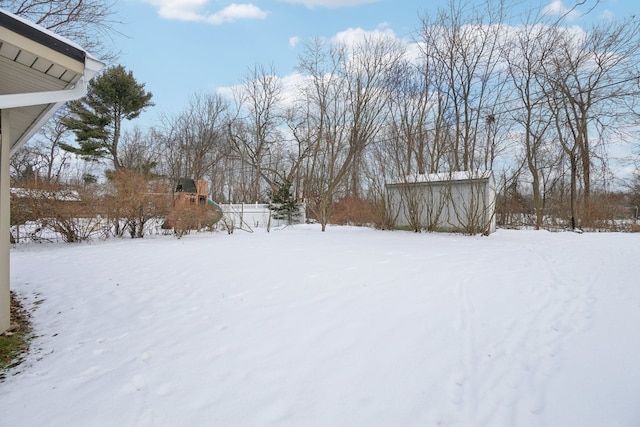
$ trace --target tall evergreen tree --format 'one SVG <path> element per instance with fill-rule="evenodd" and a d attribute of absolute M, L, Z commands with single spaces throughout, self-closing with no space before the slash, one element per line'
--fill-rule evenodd
<path fill-rule="evenodd" d="M 89 82 L 86 96 L 69 104 L 70 116 L 64 120 L 64 124 L 75 133 L 78 147 L 65 144 L 60 146 L 66 150 L 87 158 L 96 159 L 110 157 L 116 170 L 122 169 L 122 163 L 118 156 L 118 145 L 120 140 L 123 121 L 135 119 L 146 108 L 153 105 L 151 101 L 152 93 L 145 91 L 144 85 L 137 82 L 131 71 L 127 71 L 123 66 L 118 65 L 108 68 L 99 76 Z"/>

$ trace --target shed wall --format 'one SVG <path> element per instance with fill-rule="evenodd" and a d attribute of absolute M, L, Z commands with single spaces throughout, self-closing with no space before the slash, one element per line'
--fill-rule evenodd
<path fill-rule="evenodd" d="M 414 182 L 391 184 L 387 184 L 387 190 L 389 205 L 397 227 L 418 230 L 441 231 L 457 231 L 472 234 L 489 234 L 495 232 L 495 188 L 493 177 L 488 178 L 430 182 Z"/>

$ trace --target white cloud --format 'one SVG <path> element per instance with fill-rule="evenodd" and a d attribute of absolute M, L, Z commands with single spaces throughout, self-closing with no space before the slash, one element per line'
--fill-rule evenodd
<path fill-rule="evenodd" d="M 382 28 L 370 31 L 359 28 L 350 28 L 348 29 L 337 33 L 332 39 L 334 42 L 348 46 L 354 46 L 364 41 L 368 38 L 383 38 L 387 37 L 392 39 L 396 39 L 395 33 L 389 28 Z"/>
<path fill-rule="evenodd" d="M 294 105 L 294 101 L 299 98 L 299 89 L 310 77 L 297 72 L 293 72 L 283 76 L 272 76 L 278 81 L 277 85 L 281 88 L 280 98 L 282 106 L 286 107 L 290 107 Z M 241 82 L 234 85 L 214 88 L 215 92 L 225 98 L 231 101 L 233 100 L 235 94 L 244 90 L 244 84 Z"/>
<path fill-rule="evenodd" d="M 543 8 L 543 14 L 548 15 L 555 15 L 562 16 L 566 15 L 567 19 L 571 20 L 577 16 L 578 12 L 574 9 L 573 10 L 566 7 L 562 2 L 562 0 L 552 0 L 548 5 Z"/>
<path fill-rule="evenodd" d="M 299 91 L 309 77 L 297 72 L 294 72 L 280 78 L 282 85 L 283 90 L 282 97 L 283 105 L 290 107 L 294 106 L 295 100 L 300 100 L 300 95 Z"/>
<path fill-rule="evenodd" d="M 238 89 L 239 88 L 239 84 L 232 86 L 212 87 L 213 90 L 218 94 L 230 102 L 234 100 L 234 91 Z"/>
<path fill-rule="evenodd" d="M 252 4 L 235 4 L 235 3 L 228 6 L 221 11 L 209 16 L 206 21 L 216 24 L 227 22 L 233 22 L 242 19 L 263 19 L 267 17 L 267 12 L 263 11 L 258 7 Z"/>
<path fill-rule="evenodd" d="M 321 7 L 332 8 L 349 7 L 358 6 L 364 4 L 373 3 L 381 0 L 280 0 L 280 1 L 293 4 L 300 4 L 305 6 L 309 8 Z"/>
<path fill-rule="evenodd" d="M 195 22 L 200 22 L 218 25 L 245 19 L 263 19 L 267 17 L 267 12 L 263 11 L 258 7 L 252 4 L 240 4 L 232 3 L 221 10 L 213 13 L 209 13 L 206 8 L 209 4 L 209 0 L 143 0 L 143 1 L 156 7 L 159 15 L 163 18 L 168 19 Z"/>
<path fill-rule="evenodd" d="M 299 36 L 293 36 L 289 38 L 289 44 L 291 48 L 295 48 L 300 42 L 301 41 Z"/>
<path fill-rule="evenodd" d="M 603 20 L 608 21 L 614 21 L 615 19 L 615 14 L 611 11 L 607 9 L 603 11 L 600 16 Z"/>

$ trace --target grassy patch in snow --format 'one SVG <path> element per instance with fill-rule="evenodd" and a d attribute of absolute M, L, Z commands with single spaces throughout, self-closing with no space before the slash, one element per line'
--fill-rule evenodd
<path fill-rule="evenodd" d="M 23 307 L 21 302 L 15 294 L 11 291 L 11 326 L 6 332 L 0 335 L 0 383 L 4 380 L 9 370 L 21 364 L 29 348 L 29 344 L 31 337 L 31 326 L 29 314 Z"/>

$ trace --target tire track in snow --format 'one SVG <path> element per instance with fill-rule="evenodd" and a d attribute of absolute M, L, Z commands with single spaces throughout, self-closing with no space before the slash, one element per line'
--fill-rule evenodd
<path fill-rule="evenodd" d="M 459 310 L 456 328 L 461 332 L 461 357 L 457 371 L 453 376 L 450 394 L 453 405 L 461 410 L 462 420 L 465 425 L 470 425 L 474 423 L 477 418 L 478 402 L 476 378 L 476 372 L 477 368 L 476 361 L 476 339 L 474 333 L 473 318 L 473 309 L 469 300 L 468 289 L 470 282 L 470 278 L 464 278 L 458 283 L 456 292 L 459 300 Z"/>
<path fill-rule="evenodd" d="M 569 255 L 562 258 L 554 258 L 544 253 L 539 253 L 538 257 L 547 267 L 550 281 L 547 291 L 547 303 L 541 307 L 536 317 L 536 322 L 540 325 L 536 330 L 532 328 L 535 337 L 531 347 L 536 351 L 526 352 L 529 356 L 525 366 L 530 372 L 526 386 L 529 393 L 527 401 L 528 409 L 535 414 L 541 413 L 546 406 L 545 397 L 546 386 L 553 375 L 561 368 L 556 356 L 561 353 L 565 342 L 571 336 L 587 329 L 591 323 L 595 301 L 593 286 L 599 279 L 599 275 L 591 275 L 589 282 L 581 283 L 575 280 L 571 270 L 572 264 L 575 260 Z"/>
<path fill-rule="evenodd" d="M 544 282 L 529 291 L 538 294 L 536 299 L 542 302 L 533 307 L 520 318 L 516 318 L 512 327 L 516 338 L 511 349 L 512 353 L 519 356 L 521 360 L 512 360 L 523 373 L 519 381 L 515 382 L 518 398 L 514 403 L 511 416 L 513 423 L 517 423 L 530 413 L 534 417 L 542 413 L 546 407 L 545 394 L 548 382 L 560 367 L 556 356 L 562 352 L 563 344 L 567 338 L 588 325 L 584 322 L 590 318 L 593 302 L 591 287 L 598 278 L 594 275 L 589 283 L 579 284 L 572 278 L 570 268 L 572 259 L 568 256 L 563 258 L 550 257 L 546 251 L 533 251 L 538 264 L 543 268 Z M 523 346 L 526 351 L 521 351 Z"/>
<path fill-rule="evenodd" d="M 535 420 L 545 409 L 545 392 L 549 381 L 560 367 L 556 356 L 562 352 L 563 344 L 568 337 L 587 328 L 591 321 L 596 300 L 593 295 L 593 285 L 598 279 L 598 275 L 592 275 L 588 283 L 577 283 L 572 277 L 572 258 L 568 256 L 561 258 L 553 258 L 541 253 L 539 249 L 530 251 L 533 256 L 531 262 L 541 270 L 535 276 L 542 278 L 520 290 L 520 299 L 527 302 L 517 314 L 504 318 L 500 328 L 494 327 L 489 335 L 497 338 L 491 342 L 478 341 L 487 334 L 481 330 L 482 314 L 474 311 L 473 294 L 469 293 L 473 282 L 468 278 L 459 278 L 457 285 L 457 296 L 459 300 L 459 311 L 456 329 L 460 335 L 460 348 L 461 354 L 447 389 L 451 406 L 439 416 L 440 425 L 481 426 L 504 425 L 536 425 Z M 487 352 L 486 362 L 480 356 Z"/>

